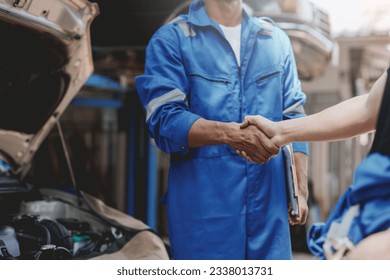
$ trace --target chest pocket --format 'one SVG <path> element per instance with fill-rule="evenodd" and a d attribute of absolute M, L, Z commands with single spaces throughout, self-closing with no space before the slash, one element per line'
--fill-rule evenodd
<path fill-rule="evenodd" d="M 213 77 L 196 74 L 189 75 L 190 80 L 189 105 L 191 112 L 192 112 L 208 120 L 211 120 L 225 122 L 237 122 L 239 117 L 239 108 L 240 104 L 238 100 L 238 94 L 233 94 L 233 83 L 227 78 Z M 192 149 L 192 157 L 197 158 L 211 158 L 231 155 L 236 153 L 228 145 L 213 145 L 211 146 L 207 146 L 195 148 Z"/>
<path fill-rule="evenodd" d="M 190 93 L 189 104 L 191 112 L 195 113 L 208 120 L 220 121 L 225 122 L 237 121 L 239 112 L 238 94 L 234 94 L 232 90 L 232 84 L 228 78 L 210 77 L 198 74 L 189 74 L 190 82 Z"/>
<path fill-rule="evenodd" d="M 273 120 L 282 120 L 283 102 L 282 69 L 279 67 L 273 67 L 271 68 L 265 69 L 256 75 L 254 75 L 252 92 L 254 93 L 254 97 L 250 102 L 249 106 L 251 114 L 260 114 L 263 116 Z"/>

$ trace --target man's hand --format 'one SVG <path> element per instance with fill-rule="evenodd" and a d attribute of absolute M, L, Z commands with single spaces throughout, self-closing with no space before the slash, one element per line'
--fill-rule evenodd
<path fill-rule="evenodd" d="M 279 153 L 280 148 L 273 144 L 273 142 L 260 130 L 254 126 L 248 126 L 244 129 L 240 129 L 240 124 L 231 123 L 232 128 L 228 136 L 226 143 L 227 144 L 237 151 L 245 151 L 244 157 L 252 162 L 260 163 L 261 164 L 267 162 L 272 157 Z"/>
<path fill-rule="evenodd" d="M 289 208 L 289 223 L 292 225 L 304 225 L 306 222 L 308 214 L 308 208 L 307 201 L 303 195 L 298 190 L 298 196 L 299 216 L 291 216 L 290 213 L 291 208 L 290 210 Z"/>
<path fill-rule="evenodd" d="M 283 146 L 288 143 L 286 142 L 282 133 L 282 127 L 280 123 L 271 121 L 261 116 L 257 115 L 255 116 L 246 116 L 241 126 L 242 129 L 246 128 L 250 125 L 254 125 L 255 126 L 264 133 L 267 137 L 271 139 L 274 144 L 279 147 Z"/>
<path fill-rule="evenodd" d="M 269 138 L 272 142 L 278 149 L 278 153 L 269 153 L 266 162 L 271 158 L 277 155 L 280 150 L 280 147 L 283 146 L 281 139 L 282 139 L 281 128 L 278 124 L 260 116 L 246 116 L 243 122 L 240 127 L 242 129 L 246 129 L 250 128 L 254 126 L 263 134 Z M 238 154 L 249 161 L 253 161 L 251 155 L 245 150 L 237 150 Z"/>

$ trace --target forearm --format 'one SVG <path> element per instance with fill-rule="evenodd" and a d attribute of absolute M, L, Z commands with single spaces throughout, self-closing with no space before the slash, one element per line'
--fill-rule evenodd
<path fill-rule="evenodd" d="M 230 123 L 226 123 L 214 121 L 211 121 L 201 118 L 194 123 L 189 131 L 188 136 L 188 141 L 189 147 L 197 147 L 213 145 L 224 144 L 228 144 L 228 139 L 232 136 L 230 136 L 235 130 L 239 131 L 240 129 L 238 124 Z"/>
<path fill-rule="evenodd" d="M 280 124 L 281 135 L 278 136 L 282 146 L 288 142 L 303 141 L 332 141 L 344 139 L 374 130 L 384 89 L 387 81 L 387 72 L 385 72 L 375 83 L 368 94 L 352 98 L 338 104 L 313 115 L 303 118 L 285 121 Z"/>
<path fill-rule="evenodd" d="M 302 197 L 307 201 L 309 193 L 308 192 L 308 182 L 307 178 L 308 162 L 308 158 L 306 154 L 297 152 L 298 153 L 294 153 L 294 158 L 297 177 L 298 185 L 298 190 Z"/>
<path fill-rule="evenodd" d="M 309 193 L 308 192 L 307 169 L 308 165 L 307 164 L 308 160 L 306 154 L 298 152 L 294 152 L 294 157 L 296 172 L 298 184 L 298 192 L 297 194 L 299 210 L 299 217 L 293 216 L 289 216 L 289 221 L 291 225 L 297 224 L 301 225 L 305 224 L 307 219 L 308 213 L 308 207 L 307 202 Z"/>
<path fill-rule="evenodd" d="M 366 104 L 368 95 L 364 95 L 350 99 L 320 112 L 303 118 L 288 120 L 281 123 L 282 136 L 284 143 L 303 141 L 333 141 L 347 138 L 373 130 L 375 126 L 375 121 L 376 119 Z"/>

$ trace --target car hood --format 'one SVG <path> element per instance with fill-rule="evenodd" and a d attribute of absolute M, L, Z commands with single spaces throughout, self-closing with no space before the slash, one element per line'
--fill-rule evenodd
<path fill-rule="evenodd" d="M 97 5 L 84 0 L 0 0 L 0 33 L 3 39 L 0 47 L 0 157 L 9 167 L 11 173 L 22 175 L 28 170 L 32 158 L 42 142 L 93 71 L 93 65 L 90 38 L 90 25 L 92 21 L 99 12 Z"/>

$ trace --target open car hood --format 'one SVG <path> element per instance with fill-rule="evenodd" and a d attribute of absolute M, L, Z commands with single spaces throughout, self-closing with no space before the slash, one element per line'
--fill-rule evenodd
<path fill-rule="evenodd" d="M 93 65 L 90 38 L 90 24 L 98 13 L 98 6 L 85 0 L 0 0 L 0 32 L 2 39 L 0 47 L 0 157 L 10 168 L 10 173 L 22 175 L 28 170 L 32 158 L 40 145 L 84 83 L 93 71 Z"/>

